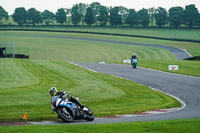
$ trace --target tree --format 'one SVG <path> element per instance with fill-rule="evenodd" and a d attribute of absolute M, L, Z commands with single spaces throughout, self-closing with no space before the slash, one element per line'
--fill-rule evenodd
<path fill-rule="evenodd" d="M 143 8 L 144 9 L 142 9 L 138 11 L 139 21 L 140 24 L 144 26 L 142 27 L 147 27 L 148 26 L 150 22 L 148 12 L 148 10 Z"/>
<path fill-rule="evenodd" d="M 82 26 L 83 24 L 84 26 L 84 19 L 86 12 L 87 7 L 89 6 L 83 3 L 79 3 L 78 5 L 77 3 L 79 13 L 81 17 Z"/>
<path fill-rule="evenodd" d="M 1 20 L 4 19 L 8 20 L 8 13 L 4 10 L 2 6 L 0 6 L 0 22 L 1 24 Z"/>
<path fill-rule="evenodd" d="M 39 11 L 38 11 L 34 8 L 30 8 L 27 12 L 27 17 L 28 23 L 30 23 L 34 25 L 40 23 L 42 23 L 42 18 Z"/>
<path fill-rule="evenodd" d="M 92 7 L 88 7 L 86 11 L 85 18 L 84 20 L 87 25 L 92 25 L 94 22 L 94 17 L 93 12 L 91 8 Z"/>
<path fill-rule="evenodd" d="M 41 14 L 43 21 L 47 24 L 45 25 L 50 25 L 48 24 L 53 23 L 55 16 L 53 13 L 47 10 L 45 10 L 45 11 L 41 13 Z"/>
<path fill-rule="evenodd" d="M 78 9 L 78 5 L 74 5 L 71 10 L 71 20 L 74 25 L 78 25 L 76 24 L 80 23 L 81 19 L 81 15 Z"/>
<path fill-rule="evenodd" d="M 118 7 L 115 7 L 111 9 L 110 14 L 110 23 L 113 27 L 114 24 L 115 26 L 123 24 L 122 23 L 122 18 L 120 14 L 119 16 L 119 11 Z"/>
<path fill-rule="evenodd" d="M 165 8 L 159 7 L 157 7 L 159 8 L 155 10 L 156 12 L 155 16 L 156 26 L 157 24 L 160 28 L 161 27 L 166 24 L 167 24 L 168 14 Z"/>
<path fill-rule="evenodd" d="M 184 9 L 181 7 L 173 7 L 169 9 L 169 17 L 170 27 L 174 26 L 175 27 L 177 28 L 178 27 L 182 24 L 183 24 L 184 20 Z"/>
<path fill-rule="evenodd" d="M 200 12 L 199 14 L 197 24 L 197 26 L 200 26 Z"/>
<path fill-rule="evenodd" d="M 130 9 L 129 12 L 128 17 L 126 19 L 126 23 L 130 25 L 131 27 L 138 24 L 138 19 L 139 17 L 137 13 L 134 9 Z"/>
<path fill-rule="evenodd" d="M 199 13 L 196 7 L 194 6 L 196 5 L 191 4 L 193 5 L 190 5 L 186 6 L 184 13 L 185 15 L 185 24 L 189 26 L 191 29 L 192 27 L 192 26 L 196 25 L 198 23 L 199 19 Z"/>
<path fill-rule="evenodd" d="M 100 9 L 100 16 L 99 14 L 98 19 L 99 21 L 101 26 L 105 26 L 108 21 L 108 11 L 106 7 L 105 6 L 101 6 Z"/>
<path fill-rule="evenodd" d="M 27 16 L 26 18 L 27 12 L 25 9 L 26 8 L 20 7 L 20 8 L 16 8 L 12 16 L 14 21 L 15 22 L 19 24 L 20 25 L 22 25 L 26 23 L 27 21 Z"/>
<path fill-rule="evenodd" d="M 71 10 L 72 9 L 69 8 L 65 9 L 67 20 L 67 22 L 70 26 L 71 20 Z"/>
<path fill-rule="evenodd" d="M 150 19 L 151 26 L 153 26 L 154 21 L 155 17 L 155 14 L 156 12 L 154 7 L 151 8 L 150 9 L 149 7 L 148 12 Z"/>
<path fill-rule="evenodd" d="M 119 15 L 123 16 L 122 17 L 122 24 L 126 22 L 126 19 L 129 13 L 129 10 L 126 8 L 122 6 L 121 6 L 117 8 L 119 9 Z"/>
<path fill-rule="evenodd" d="M 57 10 L 55 17 L 57 23 L 64 24 L 62 23 L 66 22 L 67 19 L 65 10 L 62 8 L 61 8 Z"/>
<path fill-rule="evenodd" d="M 97 2 L 94 2 L 90 4 L 90 6 L 92 9 L 94 16 L 94 24 L 95 22 L 97 26 L 98 15 L 99 17 L 100 13 L 101 4 Z"/>

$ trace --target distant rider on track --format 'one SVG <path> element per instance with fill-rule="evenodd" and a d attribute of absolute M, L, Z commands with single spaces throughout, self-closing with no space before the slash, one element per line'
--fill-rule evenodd
<path fill-rule="evenodd" d="M 138 61 L 138 58 L 135 54 L 134 52 L 131 58 L 131 65 L 133 60 L 133 59 L 137 59 Z"/>
<path fill-rule="evenodd" d="M 138 61 L 138 60 L 137 56 L 133 53 L 132 58 L 131 56 L 131 61 L 132 67 L 136 69 Z"/>

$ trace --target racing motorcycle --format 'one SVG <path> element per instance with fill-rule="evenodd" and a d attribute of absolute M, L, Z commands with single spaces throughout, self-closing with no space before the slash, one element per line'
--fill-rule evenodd
<path fill-rule="evenodd" d="M 137 58 L 133 58 L 131 62 L 133 68 L 136 69 L 138 61 Z"/>
<path fill-rule="evenodd" d="M 72 122 L 74 120 L 78 120 L 83 119 L 89 121 L 93 121 L 95 117 L 93 112 L 89 108 L 85 107 L 83 109 L 78 105 L 70 101 L 69 101 L 67 97 L 56 96 L 52 97 L 52 104 L 56 105 L 54 106 L 56 107 L 52 106 L 52 109 L 58 114 L 58 118 L 61 118 L 63 121 L 68 122 Z M 79 98 L 75 98 L 78 100 L 79 100 Z"/>

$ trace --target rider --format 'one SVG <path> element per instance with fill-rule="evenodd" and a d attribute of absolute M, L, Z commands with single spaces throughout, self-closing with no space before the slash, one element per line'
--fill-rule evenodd
<path fill-rule="evenodd" d="M 55 88 L 57 87 L 51 87 L 49 90 L 49 92 L 52 97 L 55 96 L 64 96 L 64 95 L 68 97 L 69 101 L 70 101 L 77 104 L 81 107 L 82 110 L 85 106 L 80 103 L 77 99 L 68 93 L 64 91 L 59 91 Z M 52 109 L 55 109 L 55 105 L 53 103 L 52 105 Z"/>
<path fill-rule="evenodd" d="M 133 59 L 137 59 L 138 61 L 138 58 L 135 54 L 134 52 L 131 58 L 131 65 L 133 60 Z"/>

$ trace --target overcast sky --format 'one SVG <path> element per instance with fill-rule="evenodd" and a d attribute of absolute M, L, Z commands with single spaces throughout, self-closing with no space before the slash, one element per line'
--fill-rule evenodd
<path fill-rule="evenodd" d="M 21 7 L 25 7 L 26 11 L 27 10 L 31 8 L 34 8 L 39 11 L 42 12 L 45 10 L 48 10 L 54 13 L 60 8 L 72 8 L 73 5 L 79 3 L 91 4 L 93 2 L 98 2 L 102 5 L 110 7 L 109 6 L 115 7 L 113 6 L 123 6 L 127 8 L 132 8 L 136 10 L 137 11 L 143 8 L 147 8 L 146 9 L 153 7 L 157 8 L 158 7 L 162 7 L 167 9 L 168 11 L 170 7 L 180 6 L 184 8 L 185 8 L 185 5 L 194 4 L 196 5 L 196 9 L 197 7 L 199 12 L 200 12 L 200 0 L 0 0 L 0 6 L 2 6 L 9 14 L 10 15 L 14 13 L 15 8 Z"/>

